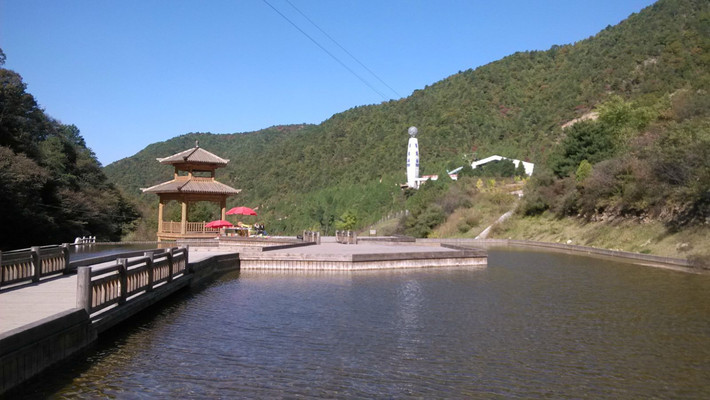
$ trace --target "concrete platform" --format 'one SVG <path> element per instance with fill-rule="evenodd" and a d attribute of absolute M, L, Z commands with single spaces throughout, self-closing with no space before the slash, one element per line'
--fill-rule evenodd
<path fill-rule="evenodd" d="M 370 242 L 362 244 L 343 244 L 327 242 L 318 245 L 284 248 L 270 251 L 267 246 L 260 251 L 245 251 L 240 253 L 240 268 L 244 270 L 253 269 L 331 270 L 346 271 L 411 268 L 445 267 L 458 266 L 480 267 L 487 265 L 487 256 L 485 251 L 470 249 L 456 249 L 434 245 L 424 246 L 411 244 L 375 243 Z"/>

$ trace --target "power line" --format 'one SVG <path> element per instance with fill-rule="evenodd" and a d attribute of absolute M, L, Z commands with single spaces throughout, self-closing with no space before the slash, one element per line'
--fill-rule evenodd
<path fill-rule="evenodd" d="M 365 69 L 380 82 L 388 88 L 399 97 L 402 97 L 397 91 L 390 86 L 375 73 L 351 53 L 320 27 L 299 9 L 289 0 L 284 0 L 292 7 L 307 20 L 334 43 L 354 60 L 361 66 Z"/>
<path fill-rule="evenodd" d="M 389 100 L 387 97 L 354 71 L 338 58 L 324 47 L 292 21 L 271 4 L 266 0 L 261 0 L 287 21 L 305 36 L 336 61 L 367 86 L 382 97 L 385 100 Z"/>

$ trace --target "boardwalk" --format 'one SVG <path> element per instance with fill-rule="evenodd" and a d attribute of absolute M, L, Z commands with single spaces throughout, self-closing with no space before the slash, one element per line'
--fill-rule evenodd
<path fill-rule="evenodd" d="M 64 311 L 76 308 L 77 275 L 67 275 L 41 281 L 40 283 L 21 285 L 15 288 L 3 289 L 0 293 L 0 335 L 11 330 L 36 322 Z M 196 252 L 189 257 L 189 262 L 198 262 L 213 255 L 235 253 L 224 249 L 207 252 Z"/>

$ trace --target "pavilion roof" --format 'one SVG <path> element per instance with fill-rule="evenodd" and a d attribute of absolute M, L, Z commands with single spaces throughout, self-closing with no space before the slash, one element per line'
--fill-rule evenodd
<path fill-rule="evenodd" d="M 232 195 L 240 193 L 242 189 L 236 189 L 212 179 L 206 179 L 195 178 L 191 179 L 176 179 L 169 181 L 147 188 L 141 189 L 145 193 L 153 193 L 157 194 L 164 193 L 179 193 L 202 194 L 221 194 Z"/>
<path fill-rule="evenodd" d="M 229 162 L 229 159 L 222 158 L 214 154 L 199 147 L 199 143 L 193 148 L 189 149 L 165 158 L 157 158 L 158 161 L 163 164 L 182 164 L 187 163 L 208 164 L 224 166 Z"/>

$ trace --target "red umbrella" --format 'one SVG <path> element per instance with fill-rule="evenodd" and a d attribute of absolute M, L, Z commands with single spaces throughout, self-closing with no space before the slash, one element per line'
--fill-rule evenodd
<path fill-rule="evenodd" d="M 234 225 L 228 221 L 222 220 L 215 220 L 205 224 L 205 227 L 210 228 L 218 228 L 229 227 L 233 227 Z"/>
<path fill-rule="evenodd" d="M 241 207 L 235 207 L 231 209 L 226 212 L 227 215 L 257 215 L 257 213 L 252 209 L 248 207 L 244 207 L 240 206 Z"/>

